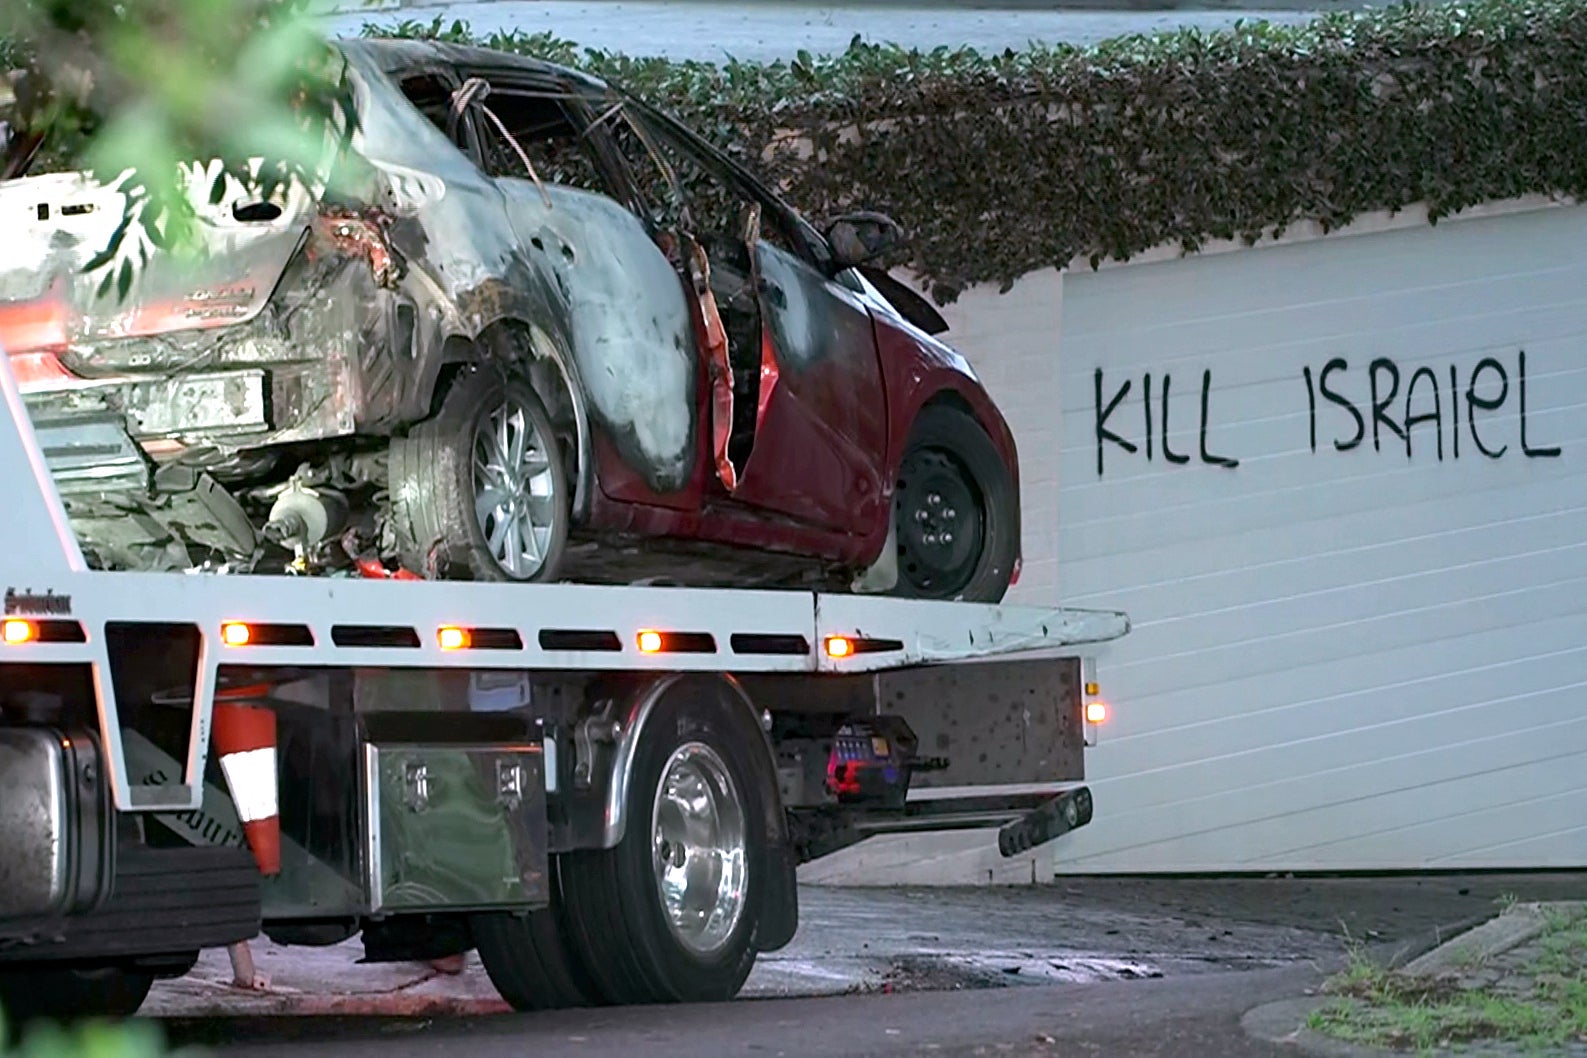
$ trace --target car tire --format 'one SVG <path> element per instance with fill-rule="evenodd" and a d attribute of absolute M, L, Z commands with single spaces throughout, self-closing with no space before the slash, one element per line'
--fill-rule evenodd
<path fill-rule="evenodd" d="M 446 391 L 436 414 L 391 443 L 390 490 L 399 557 L 406 568 L 448 578 L 516 582 L 554 581 L 565 553 L 571 514 L 569 478 L 550 417 L 540 397 L 527 382 L 483 367 L 466 367 Z"/>
<path fill-rule="evenodd" d="M 924 408 L 915 420 L 902 458 L 894 496 L 894 524 L 897 552 L 898 580 L 892 594 L 904 597 L 992 603 L 1001 602 L 1010 584 L 1019 552 L 1019 505 L 1011 473 L 987 434 L 971 416 L 951 406 L 939 405 Z"/>
<path fill-rule="evenodd" d="M 3 1011 L 3 1019 L 12 1032 L 18 1032 L 35 1020 L 67 1021 L 92 1018 L 120 1019 L 133 1016 L 148 997 L 154 980 L 153 974 L 114 967 L 78 968 L 36 967 L 0 969 L 0 1007 Z"/>
<path fill-rule="evenodd" d="M 586 1007 L 599 1004 L 599 993 L 570 946 L 571 927 L 567 923 L 556 872 L 557 858 L 551 859 L 552 906 L 522 915 L 503 912 L 479 913 L 472 918 L 472 933 L 483 965 L 497 992 L 518 1012 Z"/>
<path fill-rule="evenodd" d="M 771 867 L 765 805 L 776 798 L 776 785 L 755 719 L 714 680 L 695 676 L 677 681 L 657 702 L 641 730 L 625 801 L 628 822 L 621 840 L 613 849 L 578 851 L 563 856 L 563 880 L 574 941 L 604 1000 L 614 1004 L 727 1001 L 738 994 L 758 957 L 755 940 Z"/>

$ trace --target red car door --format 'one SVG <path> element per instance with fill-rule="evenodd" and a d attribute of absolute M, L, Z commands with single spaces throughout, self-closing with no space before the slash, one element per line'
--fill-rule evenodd
<path fill-rule="evenodd" d="M 617 151 L 625 158 L 660 230 L 679 233 L 678 254 L 705 321 L 700 334 L 703 403 L 699 410 L 716 466 L 711 492 L 776 518 L 852 535 L 870 536 L 887 510 L 884 489 L 888 415 L 874 328 L 868 308 L 853 294 L 827 279 L 806 257 L 819 252 L 808 244 L 818 237 L 752 177 L 677 122 L 632 100 L 622 101 L 623 119 L 609 124 Z"/>
<path fill-rule="evenodd" d="M 884 476 L 887 439 L 886 396 L 870 313 L 857 298 L 792 254 L 762 239 L 755 246 L 765 349 L 752 450 L 733 494 L 735 500 L 813 524 L 857 535 L 869 533 L 888 501 Z"/>

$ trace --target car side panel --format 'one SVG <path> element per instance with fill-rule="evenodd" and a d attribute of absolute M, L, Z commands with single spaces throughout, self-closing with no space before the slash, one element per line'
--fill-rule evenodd
<path fill-rule="evenodd" d="M 889 482 L 895 479 L 914 420 L 926 405 L 937 399 L 949 398 L 966 407 L 989 436 L 1007 468 L 1017 493 L 1019 486 L 1018 450 L 1011 430 L 963 355 L 892 315 L 880 312 L 874 314 L 878 348 L 889 397 L 888 403 L 890 443 L 888 449 Z"/>
<path fill-rule="evenodd" d="M 823 279 L 817 272 L 777 248 L 762 243 L 757 246 L 763 284 L 762 300 L 779 370 L 774 383 L 763 376 L 763 413 L 743 477 L 733 496 L 738 501 L 830 530 L 866 537 L 886 510 L 888 483 L 885 467 L 888 442 L 887 397 L 869 310 L 860 299 Z"/>
<path fill-rule="evenodd" d="M 528 180 L 499 179 L 529 274 L 555 296 L 553 310 L 563 323 L 594 422 L 649 494 L 662 496 L 682 492 L 690 485 L 696 465 L 697 418 L 696 413 L 697 367 L 692 318 L 677 274 L 632 213 L 610 198 L 559 185 L 538 187 Z M 612 475 L 602 475 L 602 487 L 609 495 L 618 482 Z M 640 500 L 643 495 L 613 497 Z"/>

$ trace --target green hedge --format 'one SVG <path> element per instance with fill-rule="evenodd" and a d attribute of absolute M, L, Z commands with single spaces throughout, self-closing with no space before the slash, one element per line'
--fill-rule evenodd
<path fill-rule="evenodd" d="M 1328 16 L 1298 28 L 1248 22 L 1225 31 L 1122 38 L 1091 48 L 1055 47 L 992 55 L 943 48 L 927 53 L 855 41 L 843 55 L 771 64 L 668 63 L 585 50 L 543 35 L 505 34 L 477 40 L 464 24 L 406 23 L 397 32 L 472 42 L 551 58 L 621 81 L 637 94 L 677 113 L 783 187 L 790 200 L 816 217 L 867 207 L 891 212 L 913 236 L 909 264 L 945 303 L 971 283 L 1008 284 L 1030 271 L 1081 260 L 1125 259 L 1155 246 L 1177 244 L 1190 251 L 1212 239 L 1254 240 L 1305 219 L 1333 229 L 1361 213 L 1426 203 L 1435 219 L 1474 204 L 1535 192 L 1577 197 L 1587 188 L 1587 6 L 1577 0 L 1478 0 L 1457 5 L 1407 6 Z"/>
<path fill-rule="evenodd" d="M 926 53 L 856 41 L 841 55 L 776 63 L 673 63 L 584 49 L 549 36 L 514 33 L 476 39 L 463 24 L 404 22 L 399 35 L 445 38 L 546 57 L 612 78 L 690 122 L 781 187 L 791 201 L 818 219 L 859 207 L 891 212 L 913 236 L 907 256 L 896 261 L 923 276 L 939 301 L 948 302 L 971 283 L 1008 284 L 1033 270 L 1085 260 L 1124 259 L 1165 243 L 1192 250 L 1212 239 L 1254 240 L 1306 219 L 1334 229 L 1358 214 L 1425 203 L 1435 219 L 1467 206 L 1533 192 L 1579 198 L 1587 184 L 1587 5 L 1578 0 L 1476 0 L 1466 3 L 1331 15 L 1299 28 L 1250 23 L 1219 32 L 1120 38 L 1092 48 L 1055 47 L 990 55 L 944 48 Z"/>

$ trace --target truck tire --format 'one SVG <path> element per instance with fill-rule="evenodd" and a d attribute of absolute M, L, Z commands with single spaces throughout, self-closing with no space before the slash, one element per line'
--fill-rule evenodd
<path fill-rule="evenodd" d="M 37 1019 L 64 1021 L 81 1018 L 124 1018 L 134 1015 L 145 1000 L 153 984 L 154 975 L 113 967 L 91 968 L 36 967 L 8 967 L 0 972 L 0 1008 L 8 1025 L 14 1031 Z"/>
<path fill-rule="evenodd" d="M 894 501 L 898 578 L 894 596 L 990 603 L 1001 602 L 1010 584 L 1019 551 L 1019 502 L 1010 472 L 988 435 L 971 416 L 951 406 L 935 405 L 922 410 L 915 421 L 901 462 Z"/>
<path fill-rule="evenodd" d="M 389 469 L 393 521 L 402 565 L 416 571 L 436 571 L 450 578 L 528 583 L 554 581 L 565 551 L 571 516 L 569 477 L 550 417 L 537 393 L 526 381 L 489 368 L 468 367 L 448 386 L 437 413 L 391 443 Z"/>
<path fill-rule="evenodd" d="M 498 912 L 476 914 L 471 921 L 474 941 L 489 978 L 503 999 L 518 1012 L 585 1007 L 599 1004 L 599 993 L 568 944 L 570 933 L 556 879 L 556 859 L 552 859 L 552 907 L 525 914 Z"/>
<path fill-rule="evenodd" d="M 563 886 L 573 942 L 603 999 L 614 1004 L 727 1001 L 737 995 L 755 962 L 757 923 L 769 884 L 767 806 L 777 804 L 777 788 L 761 731 L 749 711 L 716 680 L 684 678 L 658 700 L 640 732 L 625 801 L 627 824 L 620 844 L 609 850 L 571 852 L 563 857 Z"/>

